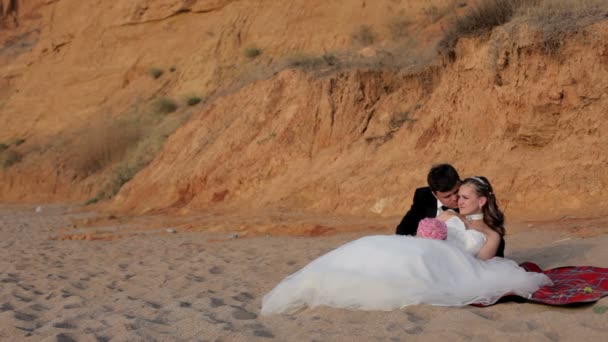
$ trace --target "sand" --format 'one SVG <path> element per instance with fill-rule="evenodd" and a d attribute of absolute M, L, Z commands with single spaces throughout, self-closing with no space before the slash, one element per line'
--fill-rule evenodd
<path fill-rule="evenodd" d="M 227 232 L 186 231 L 178 228 L 176 233 L 167 233 L 163 227 L 144 229 L 109 224 L 105 228 L 115 232 L 113 239 L 87 241 L 62 239 L 66 228 L 96 215 L 65 206 L 43 206 L 36 212 L 36 206 L 0 206 L 0 340 L 5 341 L 316 341 L 414 341 L 422 340 L 471 341 L 603 341 L 608 333 L 608 313 L 599 313 L 599 308 L 608 306 L 608 297 L 594 304 L 572 307 L 554 307 L 530 303 L 504 303 L 486 308 L 469 307 L 457 308 L 414 306 L 389 312 L 351 311 L 324 307 L 304 310 L 292 315 L 260 316 L 261 298 L 284 277 L 297 270 L 318 256 L 348 241 L 367 234 L 392 233 L 392 226 L 380 231 L 362 231 L 314 237 L 272 236 L 258 235 L 235 238 Z M 520 224 L 507 238 L 507 256 L 519 262 L 532 261 L 545 268 L 569 265 L 591 265 L 608 267 L 608 238 L 606 217 L 581 220 L 566 219 L 551 223 Z"/>

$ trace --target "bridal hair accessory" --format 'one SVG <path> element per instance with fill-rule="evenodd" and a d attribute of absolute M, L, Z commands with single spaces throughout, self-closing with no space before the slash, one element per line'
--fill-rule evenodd
<path fill-rule="evenodd" d="M 473 176 L 469 178 L 471 178 L 474 179 L 482 184 L 486 185 L 487 186 L 488 186 L 487 182 L 482 179 L 481 177 L 477 176 Z"/>
<path fill-rule="evenodd" d="M 489 188 L 489 184 L 480 177 L 478 176 L 472 176 L 471 179 L 474 179 L 485 186 Z M 488 192 L 489 195 L 493 195 L 493 192 L 491 191 Z"/>
<path fill-rule="evenodd" d="M 465 217 L 467 221 L 483 220 L 484 216 L 484 214 L 482 213 L 478 214 L 474 214 L 466 215 Z"/>
<path fill-rule="evenodd" d="M 446 223 L 440 220 L 433 218 L 425 218 L 420 221 L 418 226 L 416 235 L 420 237 L 441 240 L 446 240 L 447 236 L 447 227 Z"/>

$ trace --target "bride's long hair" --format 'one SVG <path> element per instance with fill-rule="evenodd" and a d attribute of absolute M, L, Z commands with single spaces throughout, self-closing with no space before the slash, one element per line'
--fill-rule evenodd
<path fill-rule="evenodd" d="M 501 237 L 505 235 L 504 220 L 504 214 L 498 207 L 497 201 L 492 187 L 487 178 L 482 176 L 473 176 L 475 177 L 470 177 L 463 180 L 462 185 L 468 184 L 474 189 L 478 196 L 485 197 L 487 198 L 487 202 L 482 208 L 484 216 L 484 223 L 499 234 Z"/>

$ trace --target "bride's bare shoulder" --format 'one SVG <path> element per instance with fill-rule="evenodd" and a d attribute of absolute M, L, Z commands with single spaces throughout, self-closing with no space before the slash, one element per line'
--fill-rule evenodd
<path fill-rule="evenodd" d="M 455 216 L 458 217 L 458 214 L 452 211 L 448 210 L 449 211 L 444 211 L 439 215 L 437 216 L 437 220 L 438 219 L 445 222 L 446 221 L 451 218 Z"/>

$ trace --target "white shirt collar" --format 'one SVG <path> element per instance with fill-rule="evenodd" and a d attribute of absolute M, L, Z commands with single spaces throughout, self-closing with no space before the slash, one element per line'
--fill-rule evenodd
<path fill-rule="evenodd" d="M 443 209 L 441 208 L 443 205 L 437 198 L 437 214 L 435 215 L 439 216 L 443 211 Z"/>

